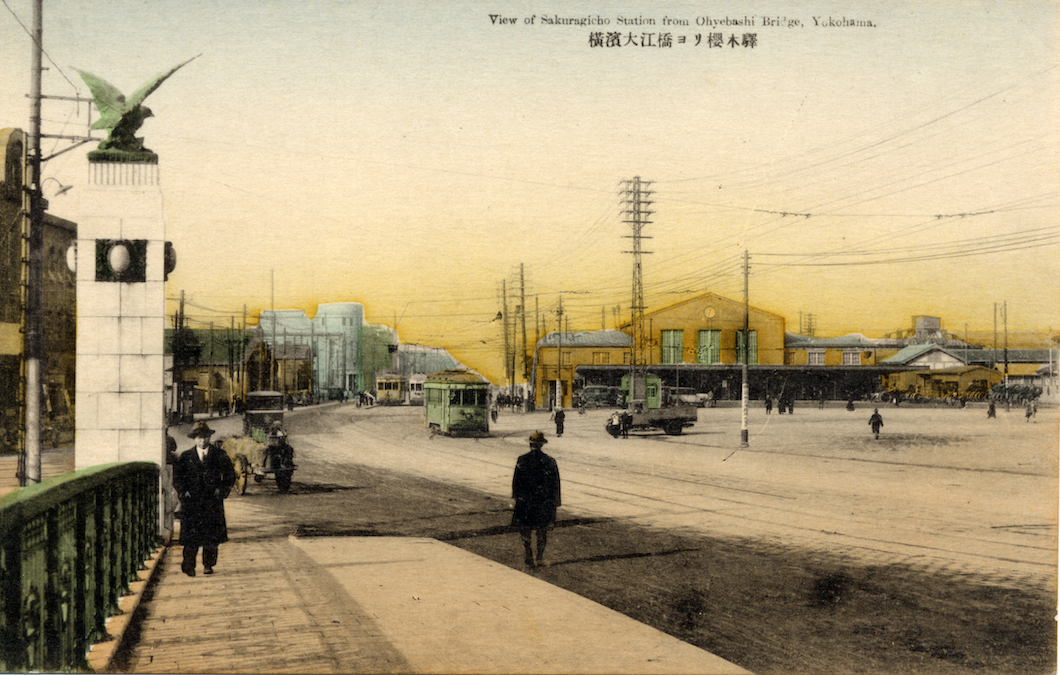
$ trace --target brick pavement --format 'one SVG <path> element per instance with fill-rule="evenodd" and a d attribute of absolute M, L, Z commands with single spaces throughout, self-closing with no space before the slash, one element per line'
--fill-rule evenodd
<path fill-rule="evenodd" d="M 116 659 L 106 669 L 114 672 L 173 673 L 728 673 L 746 672 L 727 661 L 544 581 L 435 540 L 393 537 L 286 538 L 268 512 L 245 501 L 229 500 L 228 518 L 241 524 L 222 547 L 215 575 L 189 578 L 180 571 L 181 548 L 175 543 L 166 550 Z"/>
<path fill-rule="evenodd" d="M 144 596 L 132 633 L 124 638 L 127 645 L 112 665 L 114 671 L 146 673 L 383 673 L 408 672 L 408 666 L 398 652 L 392 648 L 374 623 L 327 573 L 322 573 L 314 562 L 294 544 L 275 533 L 253 508 L 241 508 L 236 500 L 229 501 L 229 519 L 237 518 L 242 526 L 232 532 L 232 540 L 222 547 L 215 575 L 205 576 L 188 577 L 180 571 L 181 549 L 177 542 L 166 549 L 154 582 Z"/>

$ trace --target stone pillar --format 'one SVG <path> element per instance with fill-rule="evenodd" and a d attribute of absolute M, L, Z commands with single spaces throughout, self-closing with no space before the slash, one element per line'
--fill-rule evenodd
<path fill-rule="evenodd" d="M 109 462 L 152 461 L 165 468 L 164 385 L 163 344 L 165 320 L 165 229 L 158 163 L 89 161 L 87 185 L 79 195 L 76 264 L 77 290 L 77 338 L 75 467 L 79 469 Z"/>

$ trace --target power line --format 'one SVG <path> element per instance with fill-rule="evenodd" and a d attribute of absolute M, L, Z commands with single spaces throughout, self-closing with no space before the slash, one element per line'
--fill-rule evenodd
<path fill-rule="evenodd" d="M 960 258 L 997 253 L 1039 248 L 1055 244 L 1060 238 L 1060 234 L 1040 237 L 1034 240 L 1046 243 L 1032 243 L 1010 244 L 1004 246 L 992 245 L 987 245 L 972 251 L 958 251 L 947 253 L 939 253 L 920 256 L 910 256 L 898 258 L 889 258 L 877 260 L 869 260 L 841 262 L 776 263 L 771 266 L 776 267 L 850 267 L 870 265 L 891 264 Z"/>
<path fill-rule="evenodd" d="M 22 21 L 8 3 L 7 0 L 0 0 L 8 10 L 16 21 L 35 44 L 38 41 L 31 31 Z M 41 44 L 39 47 L 41 51 L 48 60 L 56 69 L 59 73 L 76 91 L 77 87 L 65 74 L 48 53 Z"/>

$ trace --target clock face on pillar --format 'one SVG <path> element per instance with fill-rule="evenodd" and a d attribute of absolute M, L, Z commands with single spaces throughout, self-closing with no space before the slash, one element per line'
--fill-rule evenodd
<path fill-rule="evenodd" d="M 717 313 L 715 308 L 712 306 L 707 306 L 703 311 L 705 318 L 710 319 L 715 318 Z"/>

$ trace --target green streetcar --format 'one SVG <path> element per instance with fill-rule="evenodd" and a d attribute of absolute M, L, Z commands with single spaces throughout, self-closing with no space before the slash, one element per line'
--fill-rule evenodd
<path fill-rule="evenodd" d="M 471 372 L 463 370 L 443 370 L 428 375 L 424 383 L 424 397 L 427 425 L 432 429 L 448 435 L 486 435 L 489 431 L 489 384 L 481 377 Z"/>

